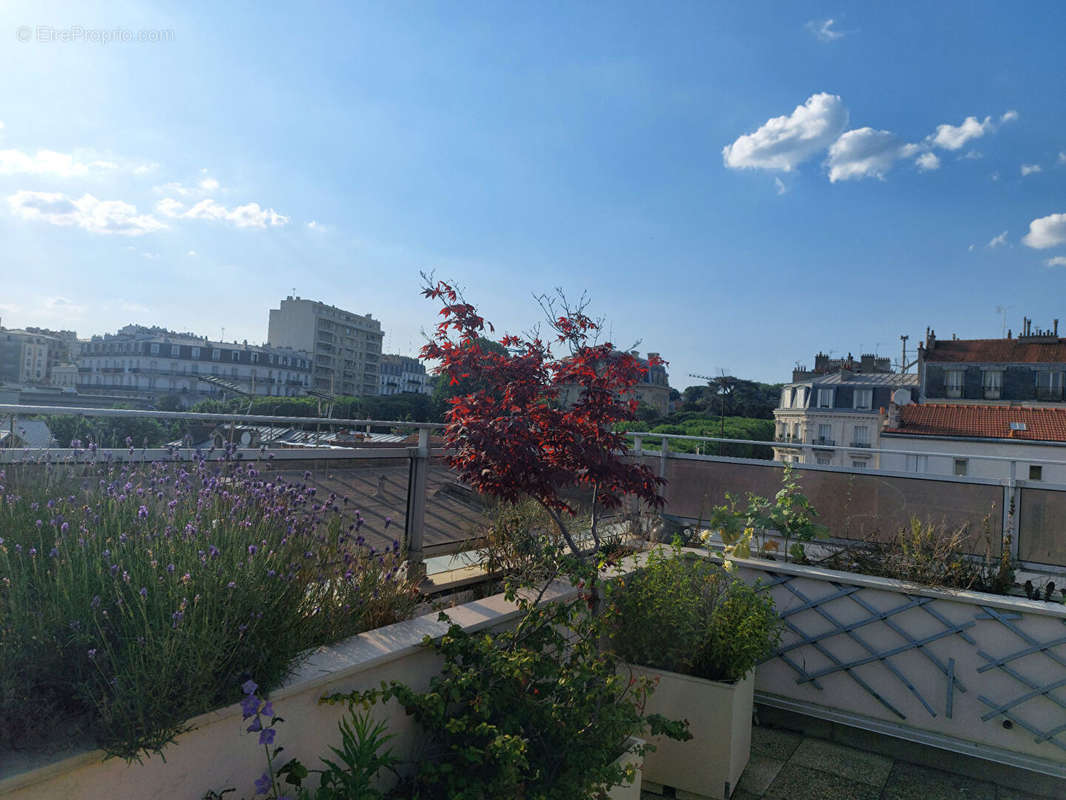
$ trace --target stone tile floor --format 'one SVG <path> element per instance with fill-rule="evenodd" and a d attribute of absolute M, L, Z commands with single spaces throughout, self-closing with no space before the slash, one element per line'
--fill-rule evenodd
<path fill-rule="evenodd" d="M 989 780 L 961 775 L 782 729 L 758 726 L 754 729 L 750 761 L 733 796 L 733 800 L 889 800 L 1046 800 L 1048 793 L 1032 794 L 1017 785 L 1005 785 Z M 644 792 L 642 800 L 664 800 L 660 796 Z M 1019 772 L 1023 777 L 1010 780 L 1012 784 L 1024 783 L 1026 773 Z M 1050 795 L 1066 798 L 1066 785 L 1062 785 L 1062 795 Z"/>

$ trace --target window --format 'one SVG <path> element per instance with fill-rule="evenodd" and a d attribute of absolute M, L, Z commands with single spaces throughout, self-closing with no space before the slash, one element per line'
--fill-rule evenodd
<path fill-rule="evenodd" d="M 818 441 L 821 443 L 827 443 L 831 442 L 832 432 L 832 426 L 828 423 L 820 423 L 818 426 Z"/>
<path fill-rule="evenodd" d="M 150 346 L 150 353 L 153 355 L 158 355 L 160 351 L 160 345 L 157 343 L 152 343 Z"/>
<path fill-rule="evenodd" d="M 864 460 L 852 460 L 851 465 L 853 469 L 863 469 L 863 470 L 867 468 L 867 462 Z"/>
<path fill-rule="evenodd" d="M 781 394 L 780 403 L 780 408 L 790 408 L 789 402 L 790 394 L 790 389 L 783 389 Z"/>
<path fill-rule="evenodd" d="M 1000 398 L 1001 394 L 1003 373 L 999 370 L 987 370 L 983 372 L 983 387 L 985 399 L 995 400 Z"/>
<path fill-rule="evenodd" d="M 960 369 L 947 370 L 945 374 L 946 390 L 947 397 L 952 398 L 961 398 L 964 379 L 964 372 Z"/>
<path fill-rule="evenodd" d="M 180 346 L 176 344 L 172 345 L 171 344 L 170 353 L 172 357 L 179 357 L 180 353 Z"/>
<path fill-rule="evenodd" d="M 793 423 L 793 441 L 801 441 L 801 430 L 800 423 Z"/>
<path fill-rule="evenodd" d="M 1042 370 L 1034 372 L 1035 385 L 1036 389 L 1037 399 L 1063 399 L 1063 379 L 1064 375 L 1063 371 Z"/>
<path fill-rule="evenodd" d="M 854 439 L 853 444 L 859 446 L 867 447 L 870 445 L 869 430 L 868 426 L 863 425 L 854 427 Z"/>
<path fill-rule="evenodd" d="M 923 455 L 906 455 L 907 463 L 907 471 L 911 472 L 920 473 L 927 472 L 927 456 Z"/>
<path fill-rule="evenodd" d="M 1029 465 L 1029 480 L 1036 481 L 1042 480 L 1042 466 L 1038 465 Z"/>
<path fill-rule="evenodd" d="M 817 404 L 819 408 L 831 408 L 833 404 L 833 389 L 818 389 L 818 402 Z"/>
<path fill-rule="evenodd" d="M 200 347 L 191 347 L 191 358 L 197 361 L 200 357 Z"/>
<path fill-rule="evenodd" d="M 954 459 L 953 473 L 957 476 L 966 476 L 968 473 L 968 459 L 959 459 Z"/>
<path fill-rule="evenodd" d="M 853 406 L 855 409 L 866 410 L 872 409 L 873 389 L 856 389 L 854 392 L 854 401 Z"/>
<path fill-rule="evenodd" d="M 236 350 L 232 351 L 231 352 L 231 360 L 234 361 L 239 361 L 240 356 L 240 352 Z"/>
<path fill-rule="evenodd" d="M 827 455 L 820 455 L 820 454 L 816 456 L 816 460 L 817 464 L 822 465 L 829 465 L 831 462 L 831 457 Z"/>
<path fill-rule="evenodd" d="M 220 349 L 212 349 L 212 356 L 211 354 L 212 360 L 216 361 L 220 360 L 221 353 Z"/>

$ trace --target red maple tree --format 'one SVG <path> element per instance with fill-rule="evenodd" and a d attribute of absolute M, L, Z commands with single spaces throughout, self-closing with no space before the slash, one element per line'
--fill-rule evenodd
<path fill-rule="evenodd" d="M 452 384 L 470 387 L 470 392 L 450 398 L 444 437 L 450 464 L 462 481 L 479 492 L 509 502 L 530 496 L 546 510 L 574 555 L 582 556 L 601 547 L 597 526 L 600 510 L 620 507 L 627 496 L 634 496 L 655 509 L 664 504 L 659 488 L 664 482 L 650 468 L 624 459 L 628 442 L 615 423 L 634 418 L 638 403 L 631 392 L 648 369 L 633 355 L 615 350 L 610 343 L 596 344 L 590 339 L 600 324 L 564 302 L 559 315 L 553 303 L 542 300 L 557 345 L 569 350 L 562 358 L 552 355 L 551 346 L 535 333 L 521 337 L 510 335 L 498 339 L 502 348 L 487 348 L 483 334 L 494 329 L 451 284 L 427 282 L 423 295 L 441 301 L 441 320 L 432 339 L 421 350 L 422 358 L 440 361 L 437 373 Z M 574 489 L 591 490 L 591 548 L 581 546 L 567 522 L 577 511 L 572 497 Z M 562 408 L 559 398 L 561 388 L 577 389 L 577 401 Z"/>

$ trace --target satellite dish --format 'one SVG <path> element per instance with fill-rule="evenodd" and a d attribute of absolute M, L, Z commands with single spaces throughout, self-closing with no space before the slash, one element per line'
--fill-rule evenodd
<path fill-rule="evenodd" d="M 250 446 L 252 438 L 250 432 L 245 431 L 241 433 L 240 440 L 240 444 L 245 447 Z"/>
<path fill-rule="evenodd" d="M 911 393 L 909 389 L 900 388 L 893 392 L 892 398 L 892 402 L 898 406 L 903 406 L 911 404 Z"/>

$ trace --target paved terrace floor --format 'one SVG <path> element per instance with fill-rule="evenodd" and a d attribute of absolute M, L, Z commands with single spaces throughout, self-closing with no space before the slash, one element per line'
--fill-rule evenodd
<path fill-rule="evenodd" d="M 1043 800 L 1066 798 L 1066 782 L 1053 778 L 862 731 L 803 718 L 807 724 L 796 725 L 792 715 L 783 718 L 771 710 L 760 710 L 760 725 L 753 728 L 750 760 L 733 796 L 733 800 L 980 800 Z M 644 791 L 641 800 L 663 800 L 662 796 Z M 805 734 L 779 724 L 807 729 Z"/>

